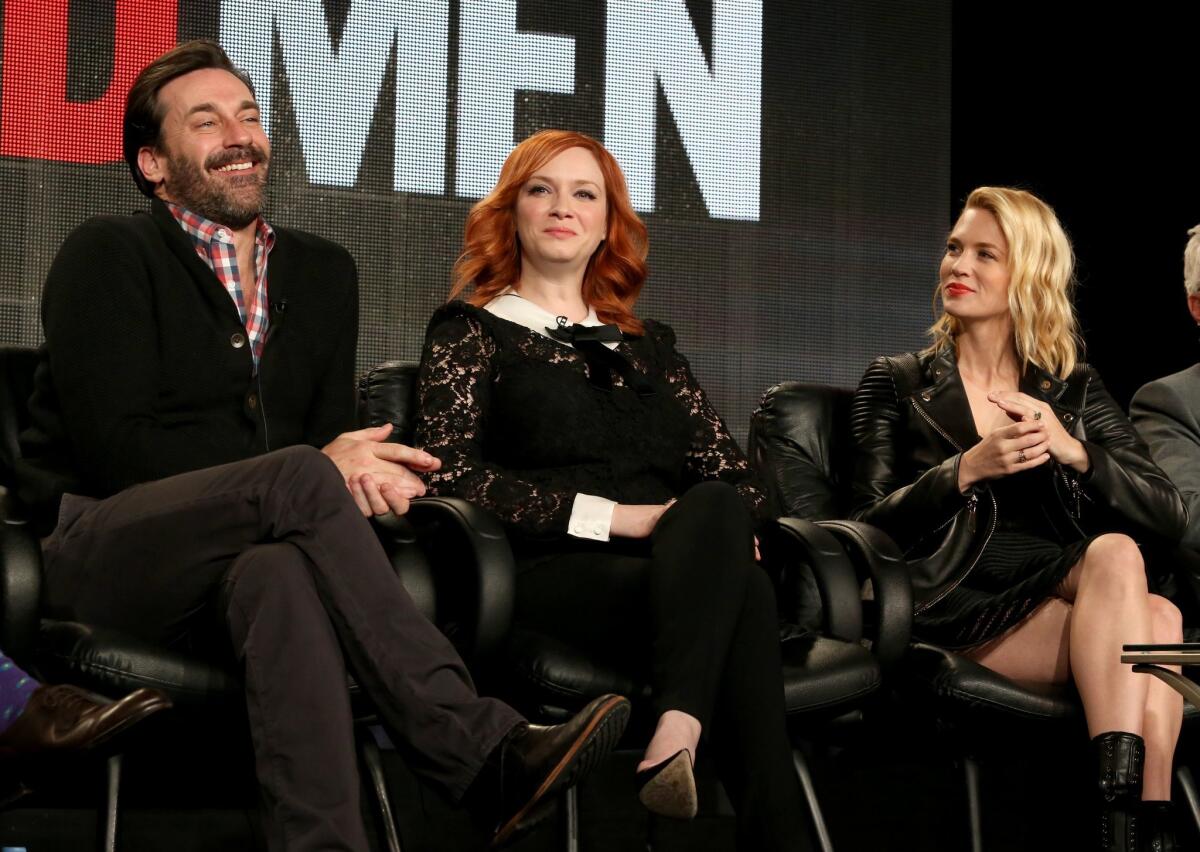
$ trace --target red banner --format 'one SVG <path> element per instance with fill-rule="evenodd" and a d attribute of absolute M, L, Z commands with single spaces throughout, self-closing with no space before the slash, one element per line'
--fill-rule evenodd
<path fill-rule="evenodd" d="M 68 0 L 9 0 L 5 3 L 0 142 L 0 154 L 90 164 L 120 161 L 124 99 L 138 71 L 177 42 L 178 0 L 119 0 L 116 4 L 115 41 L 110 81 L 103 95 L 86 102 L 69 102 L 67 92 Z"/>

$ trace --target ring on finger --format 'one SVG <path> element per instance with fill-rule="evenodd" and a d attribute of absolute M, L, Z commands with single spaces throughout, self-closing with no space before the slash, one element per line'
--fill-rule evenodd
<path fill-rule="evenodd" d="M 1018 451 L 1017 463 L 1026 463 L 1027 459 L 1024 449 Z"/>
<path fill-rule="evenodd" d="M 1042 414 L 1041 410 L 1036 409 L 1034 410 L 1033 419 L 1037 421 L 1042 419 Z"/>

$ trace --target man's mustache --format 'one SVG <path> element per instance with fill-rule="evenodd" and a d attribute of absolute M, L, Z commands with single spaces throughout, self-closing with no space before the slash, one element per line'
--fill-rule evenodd
<path fill-rule="evenodd" d="M 232 163 L 249 161 L 254 164 L 258 164 L 267 160 L 267 156 L 264 150 L 253 143 L 247 146 L 225 149 L 215 153 L 205 160 L 205 169 L 217 169 Z"/>

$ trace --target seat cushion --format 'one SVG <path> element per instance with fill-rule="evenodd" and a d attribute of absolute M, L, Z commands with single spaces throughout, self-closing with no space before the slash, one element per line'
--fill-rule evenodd
<path fill-rule="evenodd" d="M 581 707 L 593 698 L 608 693 L 624 695 L 636 701 L 648 701 L 651 697 L 648 669 L 640 672 L 621 671 L 584 654 L 565 642 L 536 631 L 516 628 L 511 635 L 506 654 L 508 666 L 516 681 L 513 685 L 522 706 L 529 703 L 573 711 Z"/>
<path fill-rule="evenodd" d="M 827 713 L 837 715 L 857 705 L 881 687 L 882 677 L 878 662 L 868 649 L 859 644 L 811 634 L 785 638 L 781 647 L 786 712 L 790 718 Z"/>
<path fill-rule="evenodd" d="M 243 690 L 232 670 L 210 661 L 202 660 L 158 647 L 118 631 L 66 621 L 42 620 L 37 664 L 45 678 L 54 682 L 70 682 L 102 694 L 117 697 L 139 687 L 157 688 L 168 694 L 177 705 L 202 704 L 227 704 L 232 708 L 244 708 Z"/>
<path fill-rule="evenodd" d="M 245 711 L 244 691 L 235 663 L 203 659 L 162 648 L 118 631 L 66 621 L 42 620 L 37 661 L 39 672 L 46 681 L 72 683 L 103 695 L 118 697 L 138 688 L 147 687 L 161 690 L 181 709 L 192 707 L 226 710 L 232 715 L 241 716 Z M 346 682 L 354 718 L 360 722 L 376 719 L 376 710 L 370 698 L 351 675 Z"/>
<path fill-rule="evenodd" d="M 911 646 L 905 664 L 911 675 L 911 683 L 924 697 L 937 703 L 942 711 L 954 718 L 968 713 L 978 722 L 1074 722 L 1082 720 L 1082 708 L 1074 686 L 1018 683 L 954 652 L 932 645 L 918 642 Z"/>
<path fill-rule="evenodd" d="M 623 672 L 595 661 L 563 642 L 535 631 L 515 631 L 509 646 L 509 663 L 516 677 L 521 706 L 543 707 L 546 718 L 557 719 L 563 714 L 556 709 L 575 710 L 596 696 L 610 692 L 630 696 L 636 703 L 647 704 L 651 698 L 648 669 L 637 673 Z M 855 643 L 807 634 L 785 639 L 781 646 L 786 707 L 790 718 L 817 714 L 837 715 L 855 706 L 881 686 L 881 676 L 878 664 L 869 650 Z"/>

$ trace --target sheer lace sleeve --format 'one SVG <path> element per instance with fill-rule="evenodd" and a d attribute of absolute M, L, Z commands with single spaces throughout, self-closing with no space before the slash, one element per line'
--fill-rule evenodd
<path fill-rule="evenodd" d="M 424 350 L 418 384 L 418 416 L 414 443 L 440 459 L 443 467 L 425 477 L 431 493 L 461 497 L 495 514 L 503 522 L 535 536 L 566 531 L 575 494 L 527 482 L 500 467 L 483 462 L 481 446 L 487 423 L 495 341 L 474 316 L 449 314 L 431 324 Z"/>
<path fill-rule="evenodd" d="M 765 495 L 757 483 L 745 456 L 695 378 L 685 357 L 676 350 L 674 332 L 668 327 L 657 323 L 651 328 L 666 350 L 666 378 L 674 392 L 676 398 L 693 423 L 694 437 L 686 462 L 687 475 L 692 481 L 721 480 L 734 485 L 755 518 L 765 514 Z"/>

